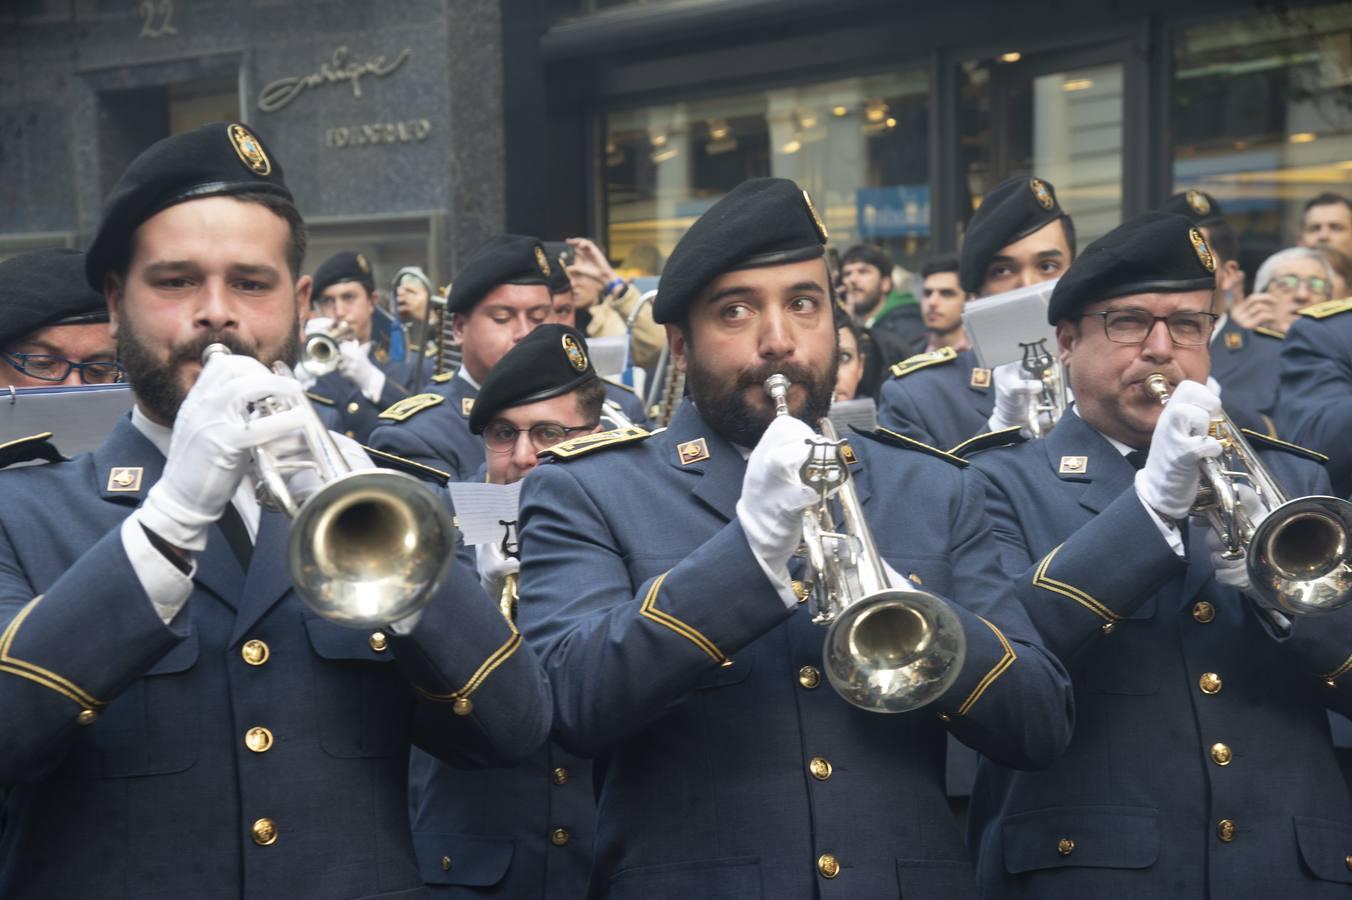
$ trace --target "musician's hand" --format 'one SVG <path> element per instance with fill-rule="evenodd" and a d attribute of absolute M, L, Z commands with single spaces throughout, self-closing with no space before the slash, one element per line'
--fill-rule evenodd
<path fill-rule="evenodd" d="M 800 471 L 809 454 L 808 440 L 815 435 L 807 424 L 792 416 L 778 416 L 772 421 L 748 459 L 741 495 L 736 506 L 738 518 L 752 550 L 768 572 L 787 572 L 787 563 L 802 539 L 802 512 L 817 500 L 817 492 L 803 483 Z"/>
<path fill-rule="evenodd" d="M 995 389 L 994 410 L 987 423 L 989 430 L 993 432 L 1016 426 L 1025 426 L 1028 421 L 1029 412 L 1035 403 L 1043 385 L 1041 381 L 1029 377 L 1019 362 L 1012 362 L 997 367 L 993 370 L 992 379 Z"/>
<path fill-rule="evenodd" d="M 480 577 L 481 584 L 490 598 L 496 599 L 500 596 L 507 574 L 519 573 L 520 563 L 518 558 L 504 555 L 499 541 L 475 545 L 476 567 Z"/>
<path fill-rule="evenodd" d="M 1250 583 L 1247 568 L 1247 555 L 1231 560 L 1223 558 L 1222 553 L 1224 549 L 1220 535 L 1213 529 L 1208 529 L 1206 539 L 1207 546 L 1217 582 L 1244 592 L 1249 591 Z M 1250 521 L 1258 522 L 1267 512 L 1256 492 L 1247 485 L 1236 483 L 1234 487 L 1239 502 Z"/>
<path fill-rule="evenodd" d="M 1135 476 L 1135 489 L 1142 502 L 1163 516 L 1176 520 L 1186 517 L 1195 499 L 1200 481 L 1200 463 L 1205 458 L 1214 458 L 1221 453 L 1221 445 L 1207 433 L 1211 418 L 1221 411 L 1220 398 L 1204 384 L 1184 380 L 1177 387 L 1157 420 L 1146 464 Z"/>
<path fill-rule="evenodd" d="M 327 332 L 331 330 L 334 324 L 334 318 L 320 316 L 307 319 L 304 326 L 304 333 L 306 337 L 319 333 Z"/>
<path fill-rule="evenodd" d="M 339 343 L 338 371 L 357 386 L 363 395 L 374 403 L 378 402 L 385 384 L 386 376 L 371 360 L 368 354 L 356 340 L 350 340 Z"/>
<path fill-rule="evenodd" d="M 207 528 L 221 516 L 250 466 L 250 450 L 300 428 L 306 415 L 312 415 L 298 381 L 269 372 L 259 361 L 243 355 L 218 356 L 210 359 L 177 413 L 163 474 L 136 513 L 143 526 L 177 548 L 196 551 L 205 548 Z M 292 409 L 246 421 L 247 403 L 274 396 Z"/>

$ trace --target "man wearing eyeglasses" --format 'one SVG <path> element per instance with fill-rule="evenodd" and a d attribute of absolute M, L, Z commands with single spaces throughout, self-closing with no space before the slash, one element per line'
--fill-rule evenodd
<path fill-rule="evenodd" d="M 1075 685 L 1076 727 L 1069 750 L 1045 772 L 1023 774 L 983 761 L 973 795 L 971 839 L 984 896 L 996 898 L 1172 897 L 1343 897 L 1352 878 L 1345 859 L 1352 842 L 1352 801 L 1331 747 L 1325 708 L 1352 709 L 1351 609 L 1312 620 L 1283 614 L 1258 600 L 1242 560 L 1227 560 L 1205 523 L 1188 515 L 1199 495 L 1201 463 L 1222 451 L 1207 429 L 1222 403 L 1208 382 L 1215 258 L 1199 229 L 1181 215 L 1153 211 L 1114 230 L 1086 248 L 1055 288 L 1048 311 L 1076 401 L 1047 438 L 992 448 L 971 457 L 970 476 L 984 485 L 1003 564 L 1040 634 L 1068 668 Z M 1255 436 L 1251 441 L 1291 497 L 1328 492 L 1317 453 Z M 1166 377 L 1173 395 L 1164 407 L 1144 386 L 1154 372 Z M 1241 505 L 1254 518 L 1264 515 L 1255 493 L 1240 486 Z"/>
<path fill-rule="evenodd" d="M 474 887 L 477 896 L 550 900 L 577 900 L 585 895 L 590 871 L 595 812 L 590 762 L 549 743 L 515 768 L 472 771 L 455 769 L 418 750 L 413 753 L 410 776 L 414 839 L 426 883 L 440 896 Z M 527 476 L 538 464 L 538 454 L 573 437 L 602 431 L 601 414 L 607 390 L 591 364 L 584 337 L 572 327 L 548 323 L 536 329 L 509 351 L 486 377 L 469 421 L 470 430 L 483 438 L 487 461 L 475 479 L 510 485 Z M 496 542 L 462 550 L 457 561 L 477 570 L 488 596 L 502 597 L 505 580 L 519 571 L 518 559 Z"/>
<path fill-rule="evenodd" d="M 116 383 L 123 379 L 123 369 L 116 361 L 116 342 L 109 330 L 107 308 L 102 296 L 91 289 L 84 276 L 85 255 L 78 250 L 60 249 L 26 253 L 0 262 L 0 387 L 24 388 Z"/>

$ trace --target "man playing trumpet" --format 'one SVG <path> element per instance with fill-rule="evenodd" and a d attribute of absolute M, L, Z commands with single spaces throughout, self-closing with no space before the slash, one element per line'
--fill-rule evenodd
<path fill-rule="evenodd" d="M 705 213 L 682 238 L 665 269 L 654 312 L 691 391 L 665 432 L 626 430 L 582 437 L 556 446 L 523 484 L 520 623 L 554 681 L 558 743 L 597 762 L 598 827 L 590 891 L 593 897 L 968 897 L 974 888 L 959 830 L 949 815 L 942 784 L 945 730 L 1012 766 L 1043 766 L 1061 751 L 1071 723 L 1063 673 L 1043 651 L 998 570 L 979 494 L 964 490 L 957 458 L 913 441 L 853 440 L 842 453 L 895 588 L 908 582 L 938 596 L 957 616 L 967 651 L 952 683 L 928 708 L 894 716 L 865 712 L 829 690 L 822 650 L 823 632 L 802 602 L 807 574 L 793 557 L 818 494 L 801 480 L 816 422 L 828 410 L 838 357 L 822 225 L 802 190 L 782 178 L 743 183 Z M 764 384 L 772 374 L 789 378 L 788 415 L 778 416 Z"/>
<path fill-rule="evenodd" d="M 1352 804 L 1334 757 L 1324 708 L 1352 707 L 1352 610 L 1310 620 L 1253 600 L 1270 575 L 1251 585 L 1249 561 L 1224 552 L 1218 536 L 1189 512 L 1214 489 L 1201 474 L 1226 449 L 1210 432 L 1220 420 L 1221 400 L 1208 378 L 1215 257 L 1198 229 L 1177 213 L 1154 212 L 1122 225 L 1085 249 L 1056 287 L 1048 310 L 1076 400 L 1049 437 L 1027 444 L 1006 432 L 1013 445 L 976 454 L 971 475 L 985 484 L 1003 563 L 1039 632 L 1072 672 L 1078 721 L 1068 753 L 1046 772 L 1025 773 L 983 764 L 973 796 L 972 835 L 982 889 L 990 897 L 1341 897 L 1352 879 L 1346 859 L 1352 844 Z M 1247 440 L 1269 451 L 1250 470 L 1272 472 L 1292 495 L 1326 494 L 1329 484 L 1315 453 L 1252 435 Z M 1327 568 L 1338 583 L 1346 562 L 1335 556 L 1316 566 L 1313 540 L 1279 549 L 1255 540 L 1244 555 L 1280 570 L 1293 548 L 1311 570 Z M 1243 514 L 1258 521 L 1266 512 L 1244 478 L 1234 479 Z M 1160 389 L 1173 394 L 1162 407 Z"/>

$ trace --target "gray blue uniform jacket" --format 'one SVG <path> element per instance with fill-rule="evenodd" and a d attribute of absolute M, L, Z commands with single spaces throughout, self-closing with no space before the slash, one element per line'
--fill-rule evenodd
<path fill-rule="evenodd" d="M 410 802 L 414 844 L 424 879 L 438 898 L 501 898 L 511 900 L 578 900 L 585 896 L 590 872 L 595 810 L 590 761 L 578 757 L 549 742 L 513 767 L 471 770 L 450 766 L 421 750 L 413 749 L 410 770 Z M 472 570 L 475 562 L 474 548 L 461 547 L 456 563 Z"/>
<path fill-rule="evenodd" d="M 974 351 L 960 351 L 956 357 L 915 368 L 915 362 L 928 354 L 912 357 L 893 368 L 894 376 L 883 384 L 877 420 L 880 426 L 934 446 L 947 449 L 987 430 L 994 403 L 994 391 L 989 370 L 978 367 Z M 953 351 L 936 351 L 935 355 L 949 354 Z M 906 374 L 895 375 L 900 370 Z"/>
<path fill-rule="evenodd" d="M 292 589 L 286 558 L 288 524 L 281 514 L 263 512 L 250 566 L 243 571 L 217 525 L 197 558 L 192 595 L 169 626 L 156 613 L 123 547 L 120 525 L 162 473 L 164 456 L 125 419 L 99 449 L 70 462 L 0 473 L 0 782 L 8 790 L 0 852 L 0 897 L 59 898 L 412 898 L 426 895 L 415 861 L 407 815 L 407 767 L 411 743 L 457 764 L 507 764 L 534 750 L 548 734 L 548 685 L 537 663 L 468 570 L 451 571 L 410 636 L 343 628 L 311 614 Z M 276 827 L 270 843 L 264 818 Z"/>
<path fill-rule="evenodd" d="M 945 728 L 1009 766 L 1045 766 L 1062 751 L 1073 720 L 1065 672 L 1041 647 L 999 568 L 979 494 L 967 493 L 954 462 L 853 438 L 859 462 L 851 466 L 864 509 L 887 562 L 927 590 L 954 599 L 967 642 L 966 661 L 955 684 L 935 705 L 909 714 L 884 715 L 861 711 L 834 694 L 822 672 L 823 630 L 802 605 L 788 609 L 755 559 L 734 512 L 746 465 L 737 449 L 713 432 L 687 400 L 668 429 L 654 436 L 533 470 L 523 484 L 520 624 L 554 680 L 557 742 L 594 760 L 599 809 L 591 896 L 628 900 L 662 897 L 737 898 L 963 897 L 972 894 L 972 875 L 959 831 L 948 812 L 943 783 Z"/>
<path fill-rule="evenodd" d="M 355 383 L 336 370 L 316 380 L 309 392 L 323 399 L 316 400 L 317 407 L 327 407 L 333 410 L 336 417 L 330 428 L 363 443 L 368 442 L 372 431 L 378 424 L 378 414 L 407 395 L 403 385 L 409 376 L 409 365 L 405 362 L 382 361 L 374 354 L 371 362 L 387 376 L 379 399 L 374 402 L 365 396 Z"/>
<path fill-rule="evenodd" d="M 1336 301 L 1313 308 L 1336 309 L 1339 302 L 1346 308 L 1324 317 L 1301 316 L 1293 323 L 1283 344 L 1281 359 L 1281 407 L 1278 414 L 1278 428 L 1283 437 L 1329 456 L 1327 467 L 1336 496 L 1347 497 L 1352 491 L 1352 317 L 1345 310 L 1352 309 L 1352 301 Z"/>
<path fill-rule="evenodd" d="M 1267 329 L 1249 330 L 1236 325 L 1231 318 L 1210 343 L 1211 374 L 1222 387 L 1222 399 L 1226 412 L 1237 425 L 1265 434 L 1278 437 L 1275 421 L 1280 375 L 1280 358 L 1284 335 Z"/>
<path fill-rule="evenodd" d="M 1056 764 L 1040 773 L 1018 772 L 982 762 L 972 800 L 971 830 L 979 877 L 985 896 L 1004 898 L 1311 898 L 1347 896 L 1352 880 L 1352 801 L 1334 758 L 1325 708 L 1349 709 L 1352 697 L 1352 609 L 1315 619 L 1297 619 L 1286 636 L 1251 601 L 1215 580 L 1200 519 L 1187 526 L 1188 561 L 1177 556 L 1134 492 L 1132 464 L 1073 412 L 1068 412 L 1046 439 L 975 454 L 969 476 L 985 482 L 1003 563 L 1048 647 L 1064 660 L 1075 683 L 1076 728 L 1070 748 Z M 1318 463 L 1284 452 L 1265 452 L 1264 459 L 1293 494 L 1326 493 L 1328 483 Z"/>

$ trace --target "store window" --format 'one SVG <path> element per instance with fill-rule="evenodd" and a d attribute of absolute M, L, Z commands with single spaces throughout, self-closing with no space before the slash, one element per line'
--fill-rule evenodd
<path fill-rule="evenodd" d="M 914 269 L 930 248 L 928 129 L 928 77 L 922 72 L 870 76 L 612 112 L 607 118 L 603 165 L 607 210 L 607 237 L 609 254 L 637 274 L 655 274 L 689 224 L 741 181 L 758 175 L 791 178 L 810 193 L 838 248 L 864 240 L 887 248 L 901 264 Z"/>
<path fill-rule="evenodd" d="M 1268 254 L 1297 241 L 1304 202 L 1325 191 L 1352 196 L 1352 6 L 1342 4 L 1186 28 L 1176 31 L 1172 112 L 1174 190 L 1201 189 L 1215 196 L 1240 237 L 1240 264 L 1251 277 Z"/>
<path fill-rule="evenodd" d="M 958 199 L 959 237 L 989 188 L 1014 175 L 1035 175 L 1053 184 L 1059 203 L 1074 219 L 1080 248 L 1110 230 L 1122 221 L 1124 68 L 1121 47 L 1109 47 L 1098 50 L 1029 54 L 1013 49 L 994 58 L 964 61 L 960 68 L 959 149 L 961 178 Z"/>

